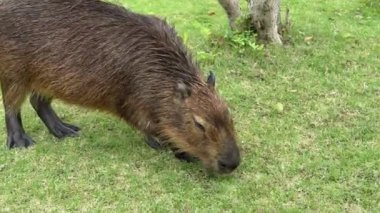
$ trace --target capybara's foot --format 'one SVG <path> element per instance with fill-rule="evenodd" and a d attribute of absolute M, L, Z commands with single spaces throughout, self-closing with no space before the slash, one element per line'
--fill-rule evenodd
<path fill-rule="evenodd" d="M 15 133 L 11 133 L 9 136 L 8 134 L 7 143 L 8 148 L 26 148 L 33 145 L 35 142 L 25 133 L 16 132 Z"/>
<path fill-rule="evenodd" d="M 176 158 L 182 161 L 190 162 L 194 162 L 195 158 L 194 160 L 194 157 L 187 153 L 176 149 L 172 149 L 172 151 L 173 151 Z"/>
<path fill-rule="evenodd" d="M 60 138 L 71 137 L 75 137 L 79 135 L 78 131 L 79 133 L 80 128 L 73 125 L 61 122 L 55 122 L 55 124 L 53 126 L 49 127 L 49 130 L 55 137 Z"/>
<path fill-rule="evenodd" d="M 53 135 L 58 138 L 71 137 L 78 136 L 78 132 L 80 129 L 79 127 L 66 123 L 63 122 L 57 115 L 53 109 L 51 105 L 51 103 L 52 99 L 49 97 L 45 97 L 40 95 L 36 93 L 34 93 L 30 98 L 30 102 L 37 113 L 46 126 Z"/>
<path fill-rule="evenodd" d="M 151 148 L 156 149 L 160 149 L 162 148 L 162 144 L 160 143 L 158 138 L 148 135 L 145 140 L 146 144 L 150 146 Z"/>
<path fill-rule="evenodd" d="M 175 157 L 180 160 L 188 162 L 193 162 L 194 160 L 194 158 L 192 156 L 185 152 L 177 152 L 176 154 L 175 152 Z"/>
<path fill-rule="evenodd" d="M 66 127 L 71 129 L 77 132 L 78 132 L 82 129 L 81 128 L 74 125 L 63 122 L 63 125 L 66 126 Z"/>

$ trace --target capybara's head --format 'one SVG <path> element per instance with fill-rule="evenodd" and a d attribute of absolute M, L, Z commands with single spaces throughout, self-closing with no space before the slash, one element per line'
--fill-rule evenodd
<path fill-rule="evenodd" d="M 174 146 L 180 150 L 189 154 L 201 160 L 206 169 L 213 172 L 222 173 L 229 173 L 239 166 L 240 160 L 240 154 L 239 149 L 236 143 L 233 120 L 225 103 L 219 97 L 215 89 L 215 76 L 211 73 L 206 82 L 203 81 L 196 84 L 188 85 L 182 82 L 178 83 L 175 89 L 174 106 L 172 109 L 175 115 L 174 118 L 169 120 L 167 128 L 164 128 L 165 134 L 171 139 Z"/>

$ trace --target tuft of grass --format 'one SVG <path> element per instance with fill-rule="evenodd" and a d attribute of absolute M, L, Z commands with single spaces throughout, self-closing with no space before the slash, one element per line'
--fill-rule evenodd
<path fill-rule="evenodd" d="M 197 57 L 204 72 L 212 70 L 216 73 L 218 90 L 230 106 L 235 122 L 243 157 L 241 166 L 232 175 L 209 177 L 203 172 L 200 165 L 178 162 L 169 151 L 155 151 L 146 146 L 141 135 L 119 120 L 106 114 L 87 110 L 57 102 L 54 106 L 61 117 L 82 127 L 81 137 L 58 140 L 51 136 L 28 104 L 23 107 L 23 120 L 27 131 L 38 143 L 30 149 L 14 150 L 0 149 L 0 212 L 38 211 L 159 211 L 213 212 L 228 211 L 240 212 L 261 211 L 323 211 L 375 212 L 380 211 L 380 66 L 379 56 L 380 50 L 378 1 L 363 0 L 343 1 L 302 0 L 282 2 L 282 7 L 291 9 L 292 27 L 289 33 L 293 43 L 282 47 L 271 46 L 249 50 L 254 41 L 247 35 L 234 35 L 229 32 L 226 16 L 216 1 L 184 0 L 173 1 L 155 0 L 124 1 L 118 0 L 119 4 L 138 12 L 154 14 L 167 19 L 184 39 L 186 44 Z M 4 130 L 0 135 L 0 141 L 6 141 L 6 134 Z M 0 122 L 0 129 L 5 130 L 4 122 Z"/>

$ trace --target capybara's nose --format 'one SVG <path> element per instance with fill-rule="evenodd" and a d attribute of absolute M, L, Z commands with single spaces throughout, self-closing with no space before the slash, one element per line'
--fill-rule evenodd
<path fill-rule="evenodd" d="M 238 148 L 237 147 L 235 148 L 230 150 L 219 158 L 218 163 L 218 167 L 220 172 L 223 173 L 229 173 L 236 169 L 239 166 L 240 162 L 240 153 Z"/>
<path fill-rule="evenodd" d="M 226 160 L 220 160 L 218 161 L 219 171 L 223 173 L 229 173 L 236 169 L 239 165 L 240 164 L 240 160 L 239 160 L 233 159 L 235 160 L 230 160 L 224 161 Z"/>

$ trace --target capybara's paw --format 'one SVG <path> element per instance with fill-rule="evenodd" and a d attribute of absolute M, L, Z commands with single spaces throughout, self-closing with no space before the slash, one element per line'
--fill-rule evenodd
<path fill-rule="evenodd" d="M 65 123 L 63 121 L 63 125 L 66 126 L 66 127 L 71 129 L 77 132 L 78 132 L 82 129 L 81 128 L 71 124 Z"/>
<path fill-rule="evenodd" d="M 185 152 L 177 151 L 175 151 L 174 154 L 177 159 L 188 162 L 194 162 L 195 159 L 189 154 Z"/>
<path fill-rule="evenodd" d="M 161 149 L 162 147 L 162 146 L 158 138 L 148 135 L 145 140 L 146 144 L 150 146 L 151 148 L 156 149 Z"/>
<path fill-rule="evenodd" d="M 58 123 L 58 122 L 50 129 L 49 129 L 50 131 L 55 137 L 60 138 L 71 137 L 75 137 L 79 135 L 78 132 L 80 130 L 79 127 L 74 126 L 70 124 L 62 123 Z"/>
<path fill-rule="evenodd" d="M 7 142 L 7 144 L 8 148 L 26 148 L 33 145 L 35 142 L 25 133 L 18 132 L 8 135 Z"/>

